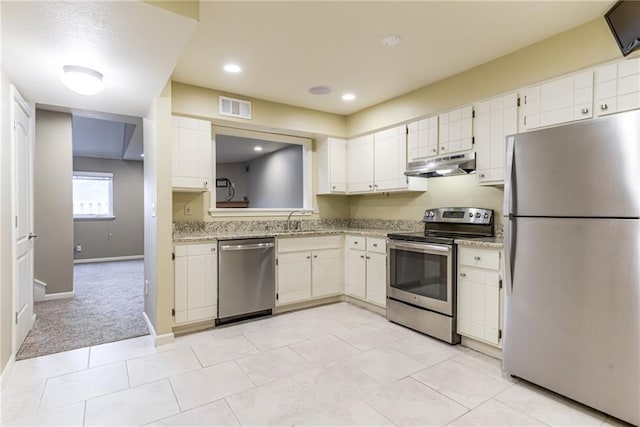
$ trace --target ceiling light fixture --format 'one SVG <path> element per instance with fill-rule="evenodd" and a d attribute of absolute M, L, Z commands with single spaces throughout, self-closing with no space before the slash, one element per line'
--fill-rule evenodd
<path fill-rule="evenodd" d="M 396 35 L 391 35 L 384 37 L 382 40 L 383 45 L 387 47 L 391 47 L 395 46 L 399 43 L 401 39 L 400 36 Z"/>
<path fill-rule="evenodd" d="M 324 86 L 316 86 L 309 89 L 308 88 L 308 92 L 315 95 L 325 95 L 330 93 L 331 91 L 330 87 Z"/>
<path fill-rule="evenodd" d="M 264 149 L 260 146 L 255 146 L 254 149 L 256 151 L 261 151 Z"/>
<path fill-rule="evenodd" d="M 239 65 L 230 63 L 224 65 L 223 68 L 226 72 L 233 73 L 239 73 L 243 70 L 242 69 Z"/>
<path fill-rule="evenodd" d="M 342 100 L 347 101 L 351 101 L 355 100 L 356 96 L 354 94 L 350 93 L 346 93 L 342 95 Z"/>
<path fill-rule="evenodd" d="M 91 95 L 96 94 L 104 90 L 103 75 L 97 71 L 86 67 L 71 65 L 63 66 L 62 81 L 68 88 L 77 93 L 84 95 Z"/>

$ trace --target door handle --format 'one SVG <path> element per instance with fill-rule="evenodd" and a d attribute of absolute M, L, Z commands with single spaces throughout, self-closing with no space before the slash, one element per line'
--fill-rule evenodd
<path fill-rule="evenodd" d="M 37 238 L 37 235 L 32 233 L 29 233 L 28 238 L 30 240 Z"/>

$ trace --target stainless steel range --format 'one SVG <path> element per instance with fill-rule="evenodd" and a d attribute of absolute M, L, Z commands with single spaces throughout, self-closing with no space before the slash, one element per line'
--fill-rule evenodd
<path fill-rule="evenodd" d="M 423 220 L 425 227 L 424 232 L 410 233 L 393 233 L 388 235 L 387 319 L 453 344 L 460 343 L 460 337 L 456 331 L 456 272 L 457 264 L 455 238 L 470 238 L 491 237 L 494 233 L 494 216 L 492 210 L 477 208 L 440 208 L 426 210 Z"/>

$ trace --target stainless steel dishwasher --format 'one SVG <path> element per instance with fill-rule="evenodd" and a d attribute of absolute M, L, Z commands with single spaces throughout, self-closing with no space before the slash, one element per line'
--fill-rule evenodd
<path fill-rule="evenodd" d="M 275 304 L 275 238 L 258 238 L 254 239 L 220 240 L 218 244 L 219 248 L 218 255 L 218 318 L 215 324 L 221 324 L 271 314 Z"/>

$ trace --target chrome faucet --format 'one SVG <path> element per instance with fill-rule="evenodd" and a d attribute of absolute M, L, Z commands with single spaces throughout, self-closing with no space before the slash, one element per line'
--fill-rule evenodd
<path fill-rule="evenodd" d="M 300 210 L 294 210 L 292 211 L 291 211 L 287 218 L 286 229 L 287 231 L 291 231 L 292 230 L 291 225 L 291 218 L 293 214 L 297 212 L 301 214 L 304 214 L 304 212 Z M 299 231 L 300 227 L 300 224 L 299 220 L 296 224 L 295 230 Z"/>

